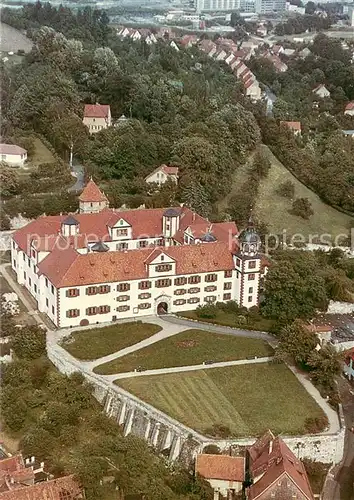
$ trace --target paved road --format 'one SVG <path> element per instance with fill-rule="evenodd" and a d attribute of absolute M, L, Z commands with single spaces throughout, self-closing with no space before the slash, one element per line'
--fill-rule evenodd
<path fill-rule="evenodd" d="M 299 371 L 295 367 L 287 365 L 293 373 L 300 382 L 317 403 L 326 415 L 328 419 L 329 424 L 329 428 L 323 433 L 328 434 L 337 433 L 340 429 L 340 425 L 338 415 L 336 411 L 332 409 L 317 389 L 305 375 Z"/>
<path fill-rule="evenodd" d="M 73 186 L 71 186 L 68 190 L 68 192 L 74 192 L 81 191 L 84 187 L 84 178 L 85 174 L 84 167 L 74 161 L 74 163 L 72 169 L 72 174 L 76 179 L 76 181 Z"/>
<path fill-rule="evenodd" d="M 126 372 L 118 374 L 110 375 L 101 375 L 105 380 L 112 381 L 120 379 L 143 376 L 186 372 L 190 371 L 203 370 L 215 368 L 242 365 L 250 364 L 265 363 L 271 361 L 273 357 L 261 357 L 263 358 L 247 359 L 230 361 L 222 362 L 217 362 L 210 364 L 205 365 L 203 364 L 182 366 L 178 367 L 174 367 L 158 369 L 146 370 L 142 372 Z"/>

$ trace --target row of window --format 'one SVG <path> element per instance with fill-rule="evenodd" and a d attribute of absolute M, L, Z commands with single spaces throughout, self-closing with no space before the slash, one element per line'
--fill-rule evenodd
<path fill-rule="evenodd" d="M 99 314 L 108 314 L 111 310 L 110 306 L 106 305 L 101 306 L 96 306 L 88 307 L 85 311 L 86 315 L 91 316 Z M 70 309 L 66 311 L 66 317 L 70 318 L 74 318 L 80 316 L 80 309 Z M 121 312 L 125 312 L 129 310 L 131 306 L 123 305 L 116 308 L 117 311 Z M 153 306 L 149 303 L 142 303 L 138 305 L 138 309 L 148 309 Z M 52 311 L 54 314 L 54 307 Z"/>
<path fill-rule="evenodd" d="M 248 269 L 255 269 L 256 267 L 256 262 L 255 260 L 251 260 L 249 261 L 248 262 Z M 241 259 L 237 258 L 236 261 L 236 267 L 240 267 L 241 265 Z"/>

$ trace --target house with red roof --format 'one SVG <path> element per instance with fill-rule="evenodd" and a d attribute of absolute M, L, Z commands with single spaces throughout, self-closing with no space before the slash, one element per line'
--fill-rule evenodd
<path fill-rule="evenodd" d="M 24 460 L 22 454 L 7 457 L 0 460 L 0 500 L 79 500 L 84 499 L 84 494 L 82 489 L 76 479 L 72 476 L 67 476 L 55 479 L 48 480 L 50 474 L 44 473 L 44 463 L 37 463 L 34 456 Z"/>
<path fill-rule="evenodd" d="M 162 164 L 158 167 L 150 174 L 145 178 L 145 182 L 150 184 L 154 183 L 160 186 L 164 184 L 167 180 L 171 180 L 177 184 L 178 180 L 178 167 Z"/>
<path fill-rule="evenodd" d="M 109 105 L 102 105 L 97 103 L 95 104 L 85 104 L 84 109 L 83 123 L 87 126 L 90 134 L 96 133 L 111 126 L 112 122 L 110 107 Z"/>
<path fill-rule="evenodd" d="M 288 128 L 292 131 L 295 136 L 300 136 L 301 134 L 301 122 L 297 121 L 280 121 L 280 125 L 282 125 Z"/>
<path fill-rule="evenodd" d="M 314 498 L 304 465 L 294 454 L 288 447 L 281 438 L 275 437 L 269 430 L 251 446 L 247 448 L 246 460 L 247 466 L 246 474 L 251 483 L 246 489 L 246 496 L 247 500 L 264 500 L 281 499 L 314 500 Z"/>
<path fill-rule="evenodd" d="M 351 101 L 346 105 L 344 113 L 345 115 L 354 116 L 354 101 Z"/>
<path fill-rule="evenodd" d="M 244 457 L 208 454 L 198 454 L 196 458 L 195 467 L 195 473 L 209 482 L 214 491 L 214 500 L 220 500 L 224 498 L 234 498 L 234 495 L 242 491 L 243 483 L 245 479 L 245 461 Z"/>
<path fill-rule="evenodd" d="M 166 312 L 177 312 L 196 308 L 200 304 L 235 300 L 241 305 L 249 308 L 258 304 L 261 279 L 266 273 L 266 266 L 260 252 L 260 238 L 252 222 L 240 234 L 234 222 L 211 223 L 205 218 L 184 206 L 150 209 L 120 210 L 109 209 L 107 199 L 92 179 L 79 197 L 79 213 L 54 216 L 42 216 L 13 233 L 11 247 L 12 268 L 16 274 L 18 283 L 26 287 L 38 304 L 38 309 L 47 315 L 58 328 L 114 321 L 120 318 L 137 317 Z"/>

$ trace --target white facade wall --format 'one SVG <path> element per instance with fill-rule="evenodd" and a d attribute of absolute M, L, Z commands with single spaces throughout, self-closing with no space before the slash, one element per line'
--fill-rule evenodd
<path fill-rule="evenodd" d="M 108 118 L 102 118 L 84 117 L 83 120 L 83 124 L 87 126 L 90 134 L 96 133 L 111 126 L 111 117 L 109 114 Z"/>
<path fill-rule="evenodd" d="M 145 179 L 147 183 L 156 183 L 160 186 L 163 184 L 169 179 L 177 183 L 177 177 L 176 175 L 168 174 L 164 173 L 161 169 L 160 171 L 154 172 Z"/>
<path fill-rule="evenodd" d="M 229 293 L 232 300 L 236 300 L 238 285 L 235 271 L 232 272 L 232 277 L 224 278 L 224 271 L 216 271 L 217 281 L 209 282 L 205 281 L 205 276 L 212 273 L 197 273 L 201 278 L 200 283 L 193 284 L 175 285 L 174 280 L 179 277 L 172 272 L 166 273 L 158 273 L 154 270 L 151 277 L 137 280 L 126 281 L 131 288 L 127 291 L 119 291 L 119 284 L 124 282 L 109 283 L 110 291 L 102 294 L 86 295 L 87 286 L 70 287 L 79 289 L 79 295 L 75 297 L 67 297 L 67 287 L 59 289 L 60 321 L 59 327 L 63 328 L 81 325 L 80 320 L 87 319 L 90 324 L 106 322 L 133 317 L 140 317 L 156 314 L 158 306 L 162 301 L 167 304 L 167 313 L 174 313 L 194 309 L 199 305 L 223 300 L 224 294 Z M 85 313 L 88 307 L 110 306 L 110 312 L 102 314 L 97 314 L 90 316 Z M 155 283 L 160 279 L 171 279 L 171 286 L 159 287 Z M 73 318 L 67 318 L 67 311 L 71 309 L 79 309 L 80 315 Z M 147 280 L 151 282 L 151 287 L 147 289 L 139 289 L 139 283 Z M 129 306 L 128 311 L 118 311 L 119 306 Z M 225 283 L 231 283 L 231 289 L 224 290 Z M 149 303 L 150 307 L 142 309 L 138 306 Z M 176 290 L 185 290 L 184 294 L 175 294 Z M 185 303 L 179 305 L 174 302 L 182 299 Z M 119 301 L 122 297 L 129 297 L 129 300 Z M 94 286 L 106 285 L 106 283 L 91 285 Z M 182 275 L 188 279 L 193 275 Z M 154 268 L 155 264 L 149 266 Z"/>
<path fill-rule="evenodd" d="M 108 207 L 108 203 L 107 201 L 93 202 L 84 202 L 80 201 L 79 204 L 79 209 L 80 213 L 97 213 L 104 209 L 104 208 Z"/>
<path fill-rule="evenodd" d="M 24 154 L 1 154 L 0 157 L 0 161 L 12 166 L 16 166 L 23 167 L 24 163 L 27 159 L 27 153 L 22 153 Z"/>
<path fill-rule="evenodd" d="M 214 490 L 214 499 L 217 500 L 223 498 L 227 498 L 229 490 L 233 490 L 236 493 L 242 491 L 242 482 L 234 481 L 230 481 L 215 479 L 206 479 L 210 485 Z M 222 497 L 220 498 L 220 494 Z"/>
<path fill-rule="evenodd" d="M 346 115 L 353 116 L 354 116 L 354 109 L 347 109 L 349 110 L 345 110 L 344 114 Z"/>

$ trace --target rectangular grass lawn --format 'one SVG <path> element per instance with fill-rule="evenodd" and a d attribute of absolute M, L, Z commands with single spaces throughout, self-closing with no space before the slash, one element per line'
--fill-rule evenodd
<path fill-rule="evenodd" d="M 64 338 L 61 344 L 71 355 L 78 359 L 85 360 L 91 360 L 99 358 L 118 351 L 127 347 L 135 344 L 161 331 L 161 327 L 154 324 L 138 322 L 126 322 L 128 323 L 115 324 L 105 327 L 88 329 L 72 332 L 69 337 Z"/>
<path fill-rule="evenodd" d="M 188 426 L 202 433 L 215 424 L 227 426 L 234 437 L 259 435 L 269 429 L 276 433 L 295 435 L 303 433 L 306 418 L 323 416 L 322 410 L 307 392 L 289 369 L 284 364 L 264 363 L 218 368 L 182 373 L 138 377 L 116 380 L 116 384 Z"/>
<path fill-rule="evenodd" d="M 200 364 L 207 360 L 220 361 L 227 361 L 240 359 L 244 359 L 249 356 L 255 356 L 260 357 L 272 355 L 273 351 L 269 344 L 262 340 L 214 333 L 206 331 L 192 329 L 164 339 L 154 344 L 99 366 L 94 369 L 95 373 L 104 374 L 111 374 L 132 371 L 140 365 L 146 369 L 153 369 Z"/>

